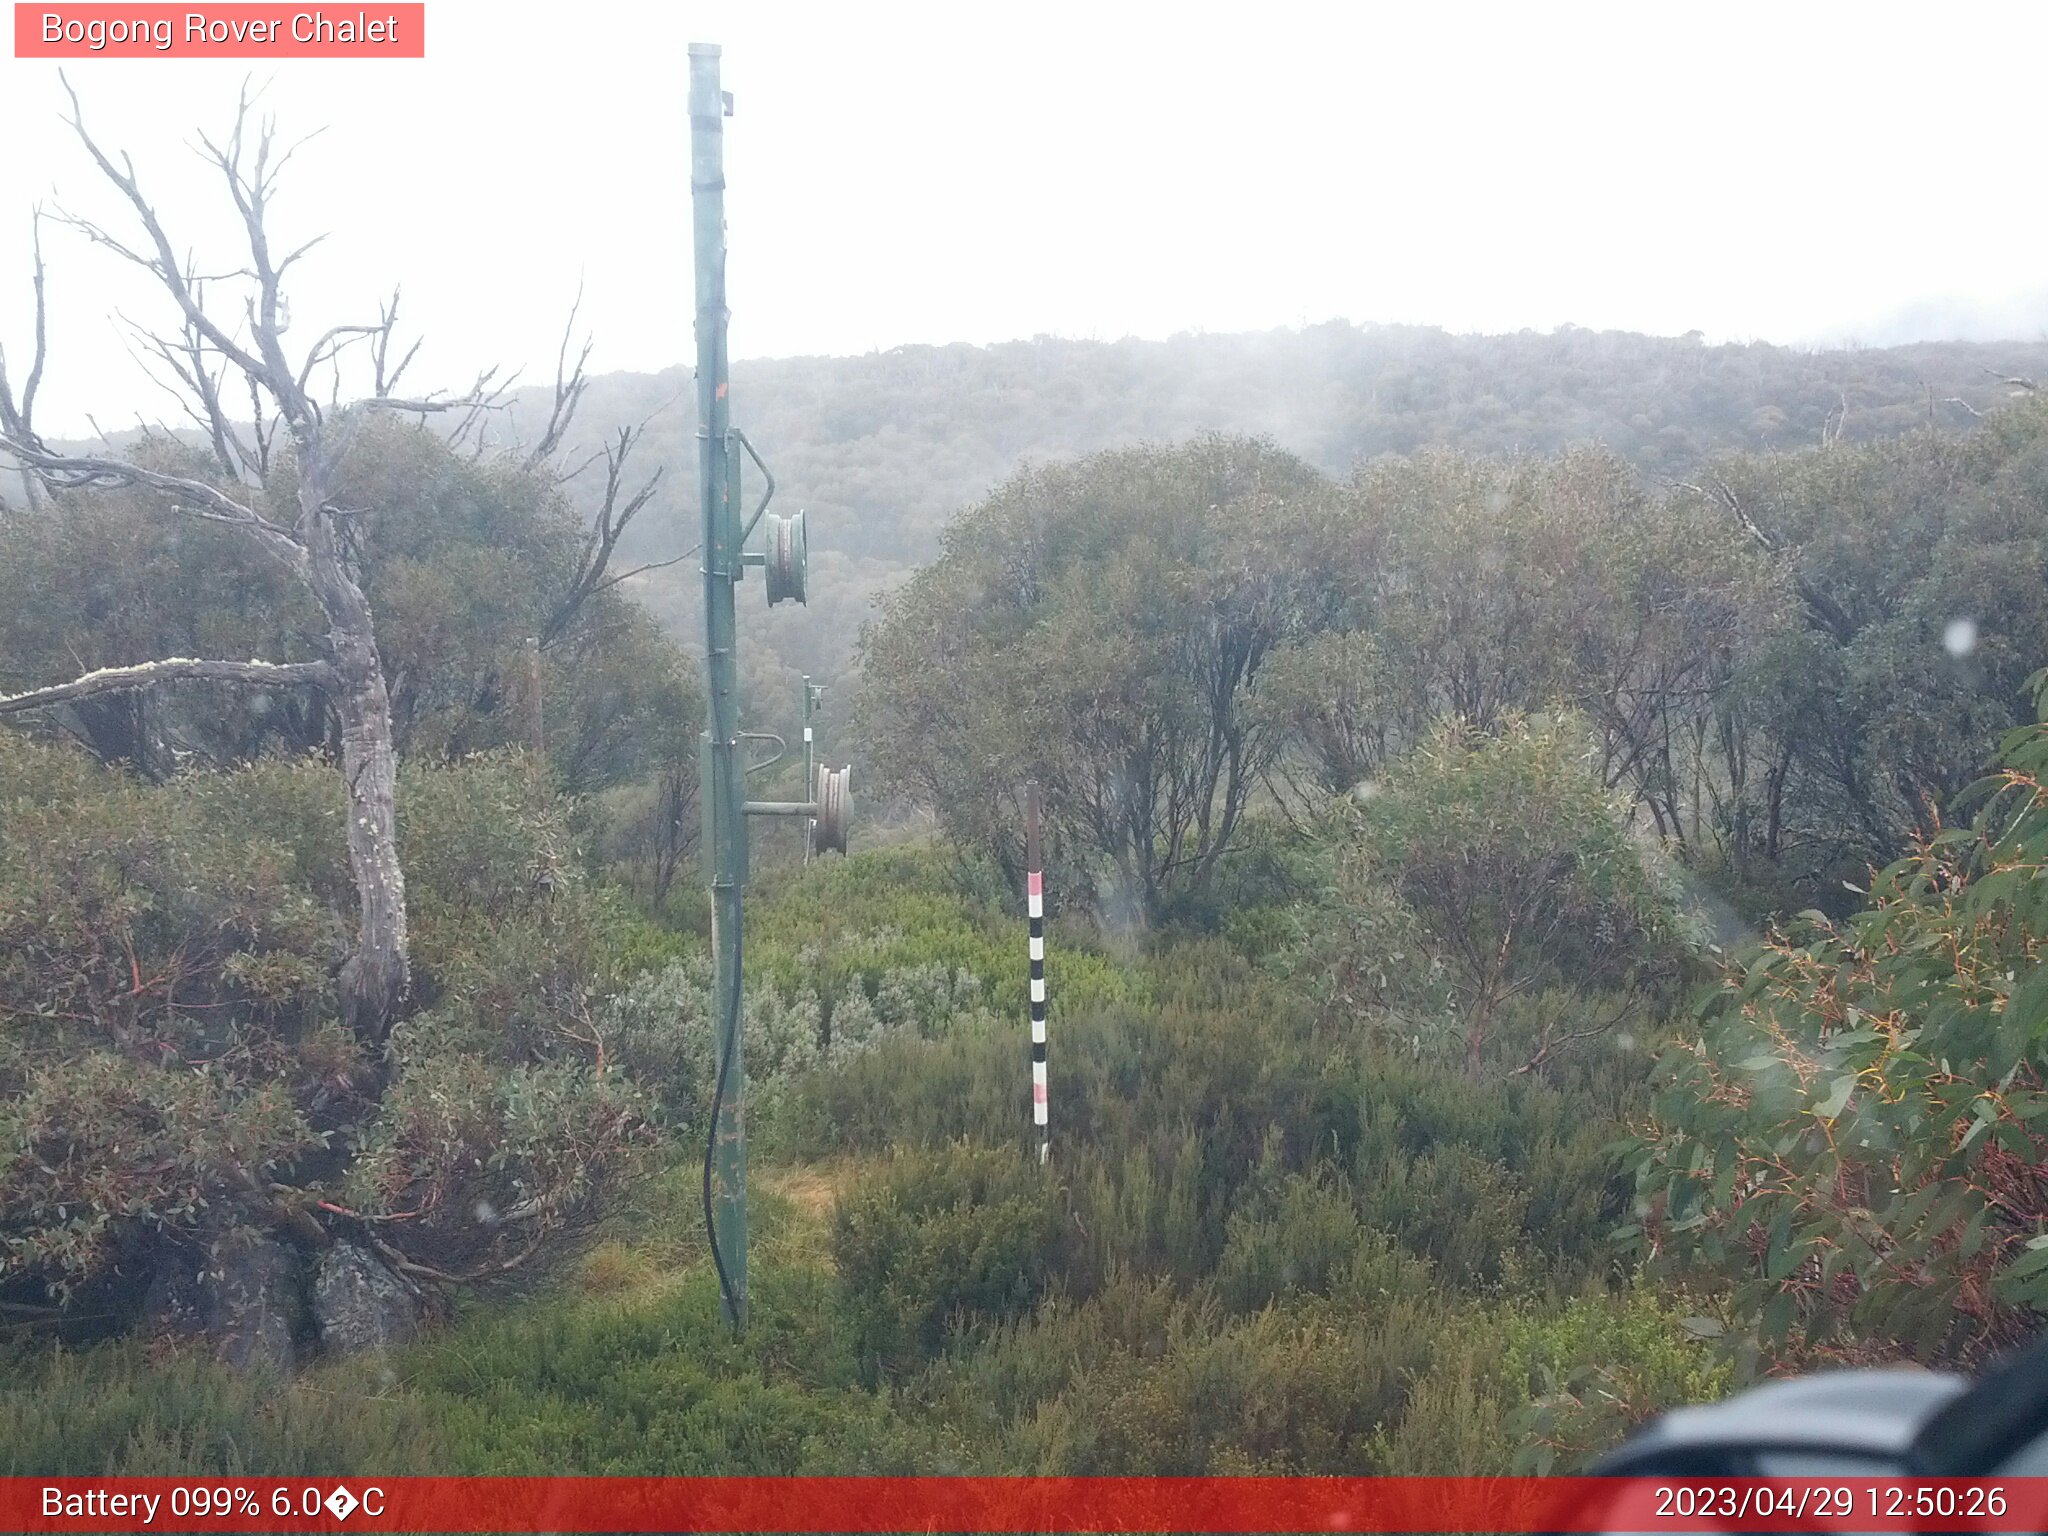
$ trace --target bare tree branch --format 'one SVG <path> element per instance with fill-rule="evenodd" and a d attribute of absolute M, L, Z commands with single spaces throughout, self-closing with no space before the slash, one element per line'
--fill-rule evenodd
<path fill-rule="evenodd" d="M 122 316 L 135 340 L 172 370 L 183 389 L 159 379 L 147 363 L 137 359 L 145 374 L 176 401 L 186 417 L 207 434 L 217 462 L 229 477 L 241 480 L 254 471 L 257 460 L 224 407 L 220 393 L 227 373 L 224 363 L 217 372 L 209 368 L 204 338 L 187 322 L 178 342 L 156 334 Z"/>
<path fill-rule="evenodd" d="M 1612 1013 L 1602 1017 L 1596 1014 L 1592 1022 L 1580 1028 L 1559 1032 L 1560 1017 L 1546 1022 L 1534 1054 L 1526 1062 L 1507 1073 L 1509 1077 L 1525 1075 L 1538 1070 L 1555 1054 L 1567 1045 L 1606 1034 L 1626 1018 L 1636 1006 L 1640 996 L 1639 988 L 1631 983 Z"/>
<path fill-rule="evenodd" d="M 264 399 L 259 381 L 252 376 L 245 375 L 251 402 L 255 471 L 259 483 L 268 477 L 275 434 L 280 418 L 276 417 Z"/>
<path fill-rule="evenodd" d="M 156 471 L 115 459 L 59 454 L 0 433 L 0 449 L 55 490 L 143 486 L 168 495 L 174 508 L 205 520 L 236 526 L 256 536 L 270 551 L 303 577 L 307 567 L 307 550 L 290 533 L 206 482 Z"/>
<path fill-rule="evenodd" d="M 268 687 L 285 687 L 312 684 L 332 687 L 339 677 L 327 662 L 281 663 L 167 658 L 133 665 L 99 669 L 69 682 L 11 695 L 0 695 L 0 716 L 64 704 L 106 693 L 132 691 L 168 682 L 209 681 Z"/>
<path fill-rule="evenodd" d="M 609 577 L 594 589 L 593 596 L 640 575 L 672 567 L 698 553 L 702 546 L 701 541 L 677 556 L 666 560 L 645 563 Z"/>
<path fill-rule="evenodd" d="M 379 398 L 389 397 L 394 393 L 401 378 L 417 354 L 421 342 L 416 339 L 394 368 L 387 362 L 399 314 L 400 290 L 395 287 L 389 304 L 380 306 L 380 324 L 372 341 L 373 395 Z"/>
<path fill-rule="evenodd" d="M 247 314 L 269 387 L 296 436 L 305 434 L 319 421 L 319 411 L 293 372 L 282 348 L 282 337 L 291 322 L 280 291 L 282 267 L 272 261 L 266 217 L 268 202 L 275 185 L 275 171 L 270 164 L 275 128 L 274 121 L 266 117 L 259 128 L 253 171 L 243 171 L 244 143 L 250 104 L 245 83 L 227 149 L 223 151 L 202 134 L 201 141 L 214 165 L 220 170 L 243 221 L 259 292 L 247 303 Z M 287 264 L 313 247 L 310 242 L 288 256 Z"/>
<path fill-rule="evenodd" d="M 481 372 L 470 391 L 459 400 L 432 409 L 466 408 L 466 414 L 450 436 L 448 445 L 458 448 L 475 430 L 474 456 L 481 458 L 485 444 L 484 426 L 491 412 L 505 408 L 505 398 L 521 376 L 517 371 L 502 383 L 494 383 L 498 369 L 494 367 Z"/>
<path fill-rule="evenodd" d="M 569 586 L 551 614 L 540 637 L 543 648 L 555 641 L 589 600 L 631 575 L 657 567 L 645 566 L 621 576 L 608 577 L 609 563 L 624 533 L 658 488 L 666 467 L 657 467 L 651 476 L 624 501 L 620 501 L 627 461 L 646 424 L 643 420 L 639 427 L 619 427 L 616 439 L 605 447 L 606 485 L 596 518 L 587 532 Z M 675 564 L 687 555 L 660 564 Z"/>
<path fill-rule="evenodd" d="M 14 395 L 8 375 L 4 347 L 0 347 L 0 434 L 25 441 L 36 442 L 33 426 L 33 411 L 45 364 L 47 348 L 46 278 L 40 240 L 41 208 L 32 211 L 34 322 L 34 343 L 29 370 L 18 403 Z M 25 495 L 31 510 L 38 504 L 38 480 L 24 469 L 22 476 Z"/>
<path fill-rule="evenodd" d="M 375 338 L 384 327 L 380 325 L 346 324 L 330 327 L 309 350 L 297 376 L 297 384 L 303 391 L 307 386 L 312 372 L 323 362 L 334 360 L 345 347 L 366 337 Z"/>
<path fill-rule="evenodd" d="M 2035 380 L 2022 376 L 2006 376 L 1993 369 L 1986 367 L 1983 371 L 2001 382 L 2014 387 L 2020 391 L 2028 393 L 2038 392 L 2041 386 Z"/>
<path fill-rule="evenodd" d="M 503 404 L 492 397 L 502 392 L 502 388 L 491 392 L 491 396 L 466 395 L 461 397 L 437 398 L 433 396 L 410 398 L 375 396 L 365 398 L 355 403 L 366 408 L 386 410 L 399 413 L 437 414 L 461 410 L 474 413 L 505 408 Z"/>
<path fill-rule="evenodd" d="M 33 286 L 35 297 L 34 349 L 31 366 L 24 384 L 20 407 L 20 419 L 25 430 L 30 426 L 47 356 L 47 327 L 46 278 L 40 238 L 41 209 L 32 210 Z"/>
<path fill-rule="evenodd" d="M 152 273 L 177 303 L 189 324 L 235 365 L 277 393 L 279 386 L 290 389 L 290 370 L 280 367 L 274 376 L 268 363 L 235 340 L 204 309 L 157 215 L 141 191 L 131 159 L 124 154 L 118 168 L 87 131 L 78 97 L 61 70 L 59 79 L 72 105 L 68 122 L 100 169 L 136 210 L 156 255 L 152 257 L 132 250 L 98 226 L 65 213 L 62 220 L 95 241 Z M 295 427 L 304 413 L 304 397 L 294 400 L 278 394 L 279 406 Z M 247 212 L 236 169 L 226 167 L 230 184 L 247 222 Z M 247 102 L 245 86 L 234 142 L 239 144 Z"/>
<path fill-rule="evenodd" d="M 586 365 L 594 344 L 587 335 L 573 368 L 567 365 L 567 354 L 583 295 L 583 288 L 580 284 L 567 319 L 559 348 L 553 400 L 549 419 L 536 445 L 524 461 L 528 471 L 536 469 L 556 452 L 571 426 L 578 405 L 587 387 Z"/>
<path fill-rule="evenodd" d="M 1854 637 L 1857 627 L 1853 619 L 1841 606 L 1795 570 L 1794 585 L 1813 622 L 1842 645 Z M 1768 553 L 1777 554 L 1783 551 L 1783 542 L 1764 530 L 1750 514 L 1732 488 L 1717 476 L 1712 481 L 1714 493 L 1750 537 Z M 1707 493 L 1696 485 L 1676 481 L 1679 487 L 1705 497 Z"/>

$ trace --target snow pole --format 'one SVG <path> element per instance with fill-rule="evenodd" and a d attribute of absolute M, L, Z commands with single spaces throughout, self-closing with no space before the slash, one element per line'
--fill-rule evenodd
<path fill-rule="evenodd" d="M 1041 866 L 1040 805 L 1038 787 L 1034 784 L 1027 789 L 1026 822 L 1026 844 L 1032 1099 L 1033 1121 L 1039 1133 L 1038 1155 L 1041 1165 L 1049 1160 L 1046 988 L 1044 972 L 1044 939 L 1043 878 Z"/>

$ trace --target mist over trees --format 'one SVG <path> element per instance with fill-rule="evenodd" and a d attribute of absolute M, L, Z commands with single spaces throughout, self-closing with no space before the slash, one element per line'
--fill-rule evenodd
<path fill-rule="evenodd" d="M 800 671 L 829 684 L 825 750 L 903 820 L 831 862 L 756 838 L 742 1037 L 766 1251 L 754 1333 L 722 1338 L 695 1199 L 714 1064 L 706 912 L 696 880 L 695 445 L 682 374 L 589 376 L 570 327 L 554 385 L 426 402 L 397 394 L 396 302 L 284 359 L 286 269 L 266 217 L 278 161 L 246 111 L 214 162 L 247 238 L 246 317 L 209 307 L 131 171 L 78 134 L 143 231 L 69 230 L 151 274 L 172 308 L 151 352 L 186 387 L 191 420 L 88 446 L 50 442 L 35 420 L 43 334 L 0 383 L 0 1240 L 0 1472 L 293 1469 L 533 1472 L 537 1446 L 575 1472 L 1487 1473 L 1580 1466 L 1645 1416 L 1759 1372 L 1884 1359 L 1974 1364 L 2048 1311 L 2040 849 L 2048 830 L 2048 406 L 2029 383 L 2048 347 L 1943 345 L 1823 354 L 1581 331 L 1489 337 L 1338 323 L 1267 335 L 931 348 L 739 365 L 737 399 L 789 505 L 814 514 L 809 608 L 743 612 L 747 726 L 791 732 Z M 1036 1163 L 1024 1066 L 1020 797 L 1036 783 L 1046 809 L 1054 1162 Z M 369 364 L 356 400 L 313 387 L 344 354 Z"/>
<path fill-rule="evenodd" d="M 1039 777 L 1073 889 L 1107 889 L 1152 920 L 1207 894 L 1258 783 L 1285 809 L 1369 784 L 1448 719 L 1488 734 L 1533 711 L 1576 710 L 1593 745 L 1590 770 L 1671 853 L 1760 912 L 1786 899 L 1840 911 L 1843 888 L 1929 830 L 2031 709 L 2022 684 L 2048 636 L 2048 504 L 2037 477 L 2048 413 L 2028 402 L 1965 434 L 1926 429 L 1877 443 L 1715 459 L 1692 481 L 1657 492 L 1619 456 L 1587 449 L 1501 460 L 1441 450 L 1367 465 L 1339 484 L 1259 440 L 1203 438 L 1176 449 L 1118 451 L 1012 479 L 949 531 L 940 557 L 890 597 L 863 643 L 862 742 L 889 784 L 933 807 L 952 835 L 1014 861 L 1014 786 Z"/>
<path fill-rule="evenodd" d="M 1439 448 L 1500 457 L 1603 444 L 1659 489 L 1722 453 L 1877 440 L 1931 424 L 1962 429 L 2015 392 L 2007 377 L 2048 374 L 2048 343 L 1937 343 L 1821 352 L 1581 330 L 1464 337 L 1429 328 L 1329 323 L 1294 331 L 1095 342 L 1045 338 L 988 346 L 910 346 L 858 357 L 743 360 L 734 365 L 734 396 L 778 478 L 778 504 L 809 509 L 814 580 L 808 608 L 784 607 L 755 619 L 764 649 L 752 653 L 760 709 L 793 711 L 799 673 L 835 683 L 852 665 L 853 641 L 874 600 L 937 555 L 947 525 L 1022 466 L 1070 460 L 1101 449 L 1180 441 L 1204 431 L 1263 436 L 1334 478 L 1366 460 Z M 627 564 L 670 559 L 696 540 L 687 372 L 593 375 L 571 453 L 597 447 L 606 423 L 645 423 L 644 462 L 674 467 L 619 552 Z M 635 581 L 635 596 L 686 641 L 698 628 L 695 568 L 685 564 Z M 499 432 L 532 434 L 552 404 L 547 390 L 515 392 Z M 593 511 L 599 483 L 588 479 L 570 487 L 582 511 Z M 828 725 L 842 727 L 850 700 L 837 690 L 827 700 Z"/>

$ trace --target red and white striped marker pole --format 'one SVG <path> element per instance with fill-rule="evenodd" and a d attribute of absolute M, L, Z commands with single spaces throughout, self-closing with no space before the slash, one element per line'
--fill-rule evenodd
<path fill-rule="evenodd" d="M 1033 1121 L 1039 1131 L 1039 1162 L 1046 1163 L 1049 1157 L 1046 996 L 1044 969 L 1043 879 L 1041 865 L 1039 790 L 1035 784 L 1028 787 L 1026 813 L 1027 908 L 1029 939 L 1029 966 Z"/>

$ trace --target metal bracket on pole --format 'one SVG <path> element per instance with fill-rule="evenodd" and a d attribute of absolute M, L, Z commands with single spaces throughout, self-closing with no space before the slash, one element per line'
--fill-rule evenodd
<path fill-rule="evenodd" d="M 764 760 L 748 764 L 744 771 L 749 776 L 765 771 L 779 764 L 788 751 L 785 739 L 777 733 L 769 732 L 743 731 L 738 734 L 740 740 L 772 741 L 777 749 L 774 755 Z"/>
<path fill-rule="evenodd" d="M 745 525 L 740 536 L 740 542 L 743 546 L 760 521 L 773 497 L 775 490 L 775 479 L 768 467 L 743 432 L 735 429 L 729 435 L 739 443 L 760 470 L 766 482 L 764 494 Z"/>
<path fill-rule="evenodd" d="M 764 559 L 767 598 L 771 607 L 783 601 L 792 599 L 807 606 L 807 533 L 805 512 L 799 511 L 787 519 L 769 513 Z"/>

